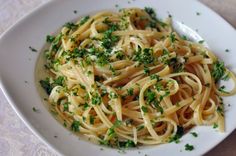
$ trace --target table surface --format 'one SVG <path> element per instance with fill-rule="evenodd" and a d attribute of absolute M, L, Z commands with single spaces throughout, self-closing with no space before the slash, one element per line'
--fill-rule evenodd
<path fill-rule="evenodd" d="M 37 138 L 24 124 L 9 105 L 1 90 L 0 91 L 0 152 L 0 156 L 16 156 L 14 155 L 23 156 L 44 156 L 42 155 L 56 156 L 57 154 L 55 153 L 48 147 Z M 14 24 L 17 20 L 31 11 L 36 7 L 43 3 L 44 3 L 50 0 L 0 0 L 0 35 L 10 26 Z M 208 6 L 215 11 L 224 18 L 236 28 L 236 0 L 199 0 Z M 212 156 L 210 155 L 219 156 L 236 156 L 236 147 L 235 149 L 236 141 L 236 131 L 235 131 L 221 143 L 216 147 L 206 154 L 206 156 Z"/>

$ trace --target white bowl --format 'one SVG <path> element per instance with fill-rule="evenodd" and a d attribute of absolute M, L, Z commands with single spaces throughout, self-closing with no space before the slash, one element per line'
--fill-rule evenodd
<path fill-rule="evenodd" d="M 124 155 L 115 149 L 107 148 L 80 139 L 62 126 L 54 118 L 48 111 L 44 104 L 43 97 L 41 97 L 37 88 L 39 79 L 35 77 L 35 70 L 37 59 L 44 46 L 46 35 L 55 32 L 65 23 L 76 19 L 82 16 L 94 13 L 103 10 L 115 10 L 126 7 L 138 7 L 143 8 L 147 6 L 155 8 L 159 17 L 164 19 L 170 14 L 172 15 L 175 27 L 178 31 L 189 36 L 194 40 L 198 40 L 204 38 L 211 50 L 213 50 L 220 59 L 225 61 L 226 65 L 229 65 L 231 70 L 236 71 L 235 50 L 236 52 L 235 42 L 236 34 L 235 29 L 219 16 L 208 8 L 196 1 L 188 0 L 177 1 L 171 0 L 150 0 L 146 1 L 138 0 L 112 0 L 114 1 L 102 0 L 97 1 L 91 0 L 73 0 L 67 1 L 60 0 L 50 2 L 42 6 L 17 23 L 2 36 L 0 40 L 0 81 L 1 87 L 12 107 L 29 128 L 40 138 L 47 144 L 59 153 L 66 155 L 95 155 L 99 156 L 114 155 Z M 178 145 L 174 143 L 128 150 L 124 151 L 129 155 L 146 155 L 150 156 L 159 155 L 200 155 L 205 153 L 215 146 L 233 131 L 236 127 L 236 106 L 232 105 L 227 109 L 225 114 L 226 126 L 226 133 L 221 133 L 211 127 L 197 127 L 193 130 L 199 134 L 198 138 L 194 138 L 189 134 L 185 134 Z M 183 150 L 185 143 L 193 144 L 195 148 L 192 152 Z M 236 96 L 224 98 L 225 103 L 232 103 L 236 100 Z M 36 48 L 39 52 L 32 52 L 29 48 L 29 46 Z M 34 107 L 39 110 L 37 113 L 31 109 Z M 224 49 L 231 49 L 227 54 Z M 73 12 L 77 9 L 77 15 Z M 200 11 L 200 15 L 196 14 Z"/>

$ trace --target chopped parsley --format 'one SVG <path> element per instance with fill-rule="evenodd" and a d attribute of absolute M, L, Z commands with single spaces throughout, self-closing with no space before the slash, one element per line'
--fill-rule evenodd
<path fill-rule="evenodd" d="M 145 95 L 144 96 L 146 99 L 148 103 L 149 104 L 155 100 L 156 98 L 156 93 L 152 91 L 149 89 L 146 91 L 145 90 Z"/>
<path fill-rule="evenodd" d="M 140 64 L 148 65 L 149 64 L 153 64 L 154 62 L 153 49 L 149 48 L 144 48 L 143 51 L 140 47 L 139 50 L 135 53 L 134 57 L 134 61 L 136 61 L 140 62 Z"/>
<path fill-rule="evenodd" d="M 63 110 L 65 111 L 69 111 L 69 102 L 67 102 L 63 104 Z"/>
<path fill-rule="evenodd" d="M 88 71 L 87 74 L 88 76 L 92 74 L 92 71 Z"/>
<path fill-rule="evenodd" d="M 224 116 L 224 112 L 223 105 L 221 105 L 217 107 L 217 112 L 221 114 L 223 116 Z"/>
<path fill-rule="evenodd" d="M 84 90 L 86 90 L 86 87 L 82 84 L 78 84 L 80 85 L 80 89 L 81 88 Z"/>
<path fill-rule="evenodd" d="M 213 126 L 214 129 L 218 128 L 218 124 L 216 123 L 214 123 Z"/>
<path fill-rule="evenodd" d="M 111 34 L 118 29 L 118 25 L 114 24 L 112 24 L 109 29 L 104 32 L 104 35 L 101 41 L 103 43 L 101 44 L 104 48 L 109 49 L 113 46 L 114 46 L 114 45 L 119 39 L 119 37 Z"/>
<path fill-rule="evenodd" d="M 118 120 L 116 120 L 113 125 L 114 129 L 115 128 L 121 125 L 122 123 L 122 121 Z"/>
<path fill-rule="evenodd" d="M 221 62 L 217 60 L 217 61 L 213 63 L 213 68 L 211 73 L 213 77 L 214 78 L 216 83 L 225 75 L 225 69 L 224 62 Z"/>
<path fill-rule="evenodd" d="M 51 45 L 52 45 L 52 50 L 57 51 L 58 51 L 58 50 L 60 46 L 59 44 L 63 35 L 61 34 L 63 33 L 61 33 L 57 35 L 53 41 Z"/>
<path fill-rule="evenodd" d="M 38 108 L 37 110 L 34 106 L 32 109 L 34 112 L 38 112 Z"/>
<path fill-rule="evenodd" d="M 183 71 L 185 66 L 184 67 L 184 63 L 182 63 L 179 61 L 180 60 L 176 58 L 178 57 L 173 57 L 175 58 L 172 58 L 166 62 L 166 63 L 172 67 L 174 73 L 175 71 L 175 73 L 182 72 Z"/>
<path fill-rule="evenodd" d="M 155 86 L 155 88 L 159 93 L 162 89 L 163 91 L 163 85 L 160 83 L 156 83 Z"/>
<path fill-rule="evenodd" d="M 116 93 L 112 92 L 109 93 L 109 97 L 110 99 L 114 99 L 118 98 L 118 95 Z"/>
<path fill-rule="evenodd" d="M 149 15 L 152 19 L 156 19 L 156 14 L 153 8 L 149 7 L 145 7 L 144 9 Z"/>
<path fill-rule="evenodd" d="M 198 134 L 195 132 L 194 132 L 189 133 L 193 135 L 191 136 L 198 137 Z"/>
<path fill-rule="evenodd" d="M 202 44 L 206 41 L 203 40 L 198 41 L 199 44 Z"/>
<path fill-rule="evenodd" d="M 181 141 L 179 140 L 184 134 L 184 128 L 181 126 L 177 126 L 177 130 L 176 134 L 172 137 L 170 137 L 169 142 L 173 142 L 178 143 Z"/>
<path fill-rule="evenodd" d="M 78 25 L 71 22 L 69 22 L 65 24 L 64 27 L 66 27 L 66 28 L 74 30 L 78 28 Z"/>
<path fill-rule="evenodd" d="M 223 93 L 229 94 L 229 92 L 225 91 L 225 86 L 221 86 L 218 90 Z"/>
<path fill-rule="evenodd" d="M 161 80 L 159 75 L 153 74 L 151 75 L 150 76 L 151 81 L 152 80 L 156 79 L 157 81 L 157 82 Z"/>
<path fill-rule="evenodd" d="M 48 95 L 51 93 L 52 87 L 49 81 L 49 78 L 44 79 L 46 80 L 41 80 L 39 81 L 41 86 L 42 86 L 42 87 L 46 92 Z"/>
<path fill-rule="evenodd" d="M 147 76 L 150 72 L 149 68 L 145 66 L 144 69 L 144 74 L 147 74 Z"/>
<path fill-rule="evenodd" d="M 115 131 L 113 127 L 111 128 L 109 128 L 108 131 L 108 136 L 110 137 L 114 137 L 115 133 Z"/>
<path fill-rule="evenodd" d="M 29 49 L 33 52 L 37 52 L 38 51 L 34 48 L 30 46 L 29 45 Z"/>
<path fill-rule="evenodd" d="M 121 125 L 122 122 L 120 120 L 116 120 L 112 127 L 108 129 L 108 136 L 112 138 L 113 137 L 117 134 L 115 132 L 115 128 L 116 128 Z"/>
<path fill-rule="evenodd" d="M 46 37 L 46 41 L 49 43 L 52 43 L 54 41 L 55 37 L 51 35 L 47 35 Z"/>
<path fill-rule="evenodd" d="M 63 86 L 63 84 L 65 80 L 66 79 L 62 76 L 59 76 L 58 78 L 54 80 L 54 84 L 57 85 Z"/>
<path fill-rule="evenodd" d="M 183 35 L 181 38 L 184 40 L 188 40 L 188 39 L 186 35 Z"/>
<path fill-rule="evenodd" d="M 74 120 L 72 124 L 71 125 L 71 130 L 75 132 L 79 132 L 80 131 L 79 126 L 80 128 L 80 123 L 81 122 Z"/>
<path fill-rule="evenodd" d="M 144 10 L 148 15 L 149 13 L 149 15 L 151 18 L 152 19 L 148 25 L 149 26 L 152 28 L 156 28 L 156 25 L 157 23 L 160 24 L 161 27 L 163 27 L 167 26 L 167 24 L 158 19 L 157 20 L 156 14 L 153 8 L 149 7 L 145 7 Z"/>
<path fill-rule="evenodd" d="M 83 107 L 84 110 L 88 110 L 86 109 L 90 107 L 88 103 L 85 103 Z"/>
<path fill-rule="evenodd" d="M 64 120 L 63 125 L 65 127 L 67 127 L 67 123 L 66 120 Z"/>
<path fill-rule="evenodd" d="M 98 93 L 95 93 L 95 95 L 92 95 L 92 104 L 95 105 L 100 105 L 102 101 L 102 100 Z"/>
<path fill-rule="evenodd" d="M 118 147 L 121 148 L 125 148 L 136 147 L 135 143 L 133 141 L 129 140 L 125 141 L 119 141 L 118 143 Z"/>
<path fill-rule="evenodd" d="M 128 90 L 127 88 L 127 95 L 132 96 L 134 94 L 133 91 L 134 89 L 133 88 L 129 88 Z"/>
<path fill-rule="evenodd" d="M 79 23 L 80 26 L 84 24 L 89 20 L 90 16 L 86 16 L 82 18 Z"/>
<path fill-rule="evenodd" d="M 169 38 L 170 36 L 171 43 L 173 43 L 177 40 L 174 33 L 172 32 L 171 31 Z"/>
<path fill-rule="evenodd" d="M 210 87 L 210 83 L 206 83 L 205 85 L 206 87 Z"/>
<path fill-rule="evenodd" d="M 225 74 L 221 79 L 225 81 L 228 81 L 230 79 L 230 75 L 229 74 Z"/>
<path fill-rule="evenodd" d="M 99 66 L 103 66 L 109 63 L 109 60 L 105 54 L 106 53 L 99 55 L 97 61 L 96 62 Z"/>
<path fill-rule="evenodd" d="M 120 60 L 122 60 L 125 56 L 122 51 L 117 51 L 116 54 L 116 58 Z"/>
<path fill-rule="evenodd" d="M 163 55 L 169 55 L 170 53 L 167 49 L 163 49 Z"/>
<path fill-rule="evenodd" d="M 90 124 L 94 125 L 92 124 L 94 124 L 94 120 L 95 120 L 94 116 L 90 115 Z"/>
<path fill-rule="evenodd" d="M 116 75 L 116 71 L 111 64 L 110 66 L 109 64 L 109 70 L 112 71 L 112 75 Z"/>
<path fill-rule="evenodd" d="M 63 76 L 60 76 L 56 78 L 53 83 L 51 83 L 49 78 L 47 78 L 44 80 L 40 80 L 39 82 L 41 86 L 46 92 L 48 95 L 50 94 L 53 88 L 54 87 L 58 85 L 63 86 L 65 79 Z"/>
<path fill-rule="evenodd" d="M 148 112 L 148 108 L 144 106 L 142 106 L 141 109 L 144 113 L 147 113 Z"/>
<path fill-rule="evenodd" d="M 185 148 L 186 151 L 190 151 L 194 150 L 194 146 L 189 144 L 187 144 L 186 143 Z"/>
<path fill-rule="evenodd" d="M 143 129 L 144 129 L 144 125 L 141 125 L 137 127 L 137 131 L 139 131 Z"/>

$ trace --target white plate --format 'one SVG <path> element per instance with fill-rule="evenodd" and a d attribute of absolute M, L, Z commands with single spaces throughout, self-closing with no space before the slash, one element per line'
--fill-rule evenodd
<path fill-rule="evenodd" d="M 228 23 L 216 14 L 198 2 L 189 0 L 176 1 L 172 0 L 150 0 L 146 1 L 142 0 L 112 0 L 114 1 L 102 0 L 97 1 L 91 0 L 73 0 L 67 1 L 59 0 L 45 4 L 23 19 L 14 26 L 3 35 L 0 40 L 0 72 L 1 88 L 15 111 L 30 129 L 45 142 L 59 153 L 67 155 L 95 155 L 99 156 L 116 155 L 121 155 L 117 150 L 103 147 L 102 151 L 100 146 L 93 144 L 87 141 L 79 140 L 77 136 L 73 135 L 53 118 L 53 117 L 47 110 L 43 103 L 42 97 L 40 97 L 36 87 L 37 81 L 35 81 L 35 70 L 36 62 L 40 52 L 33 52 L 29 50 L 29 45 L 41 51 L 45 43 L 45 39 L 46 35 L 54 32 L 60 28 L 63 24 L 82 16 L 106 9 L 107 10 L 117 10 L 124 7 L 139 7 L 150 6 L 157 9 L 158 17 L 165 18 L 171 13 L 175 22 L 175 26 L 177 30 L 188 35 L 193 39 L 198 40 L 202 37 L 216 54 L 229 65 L 231 70 L 236 69 L 235 53 L 236 49 L 235 44 L 236 32 Z M 143 155 L 147 154 L 148 156 L 157 155 L 200 155 L 208 151 L 216 145 L 232 132 L 236 127 L 236 106 L 232 104 L 229 108 L 226 106 L 226 133 L 221 133 L 211 127 L 198 127 L 194 129 L 199 135 L 196 139 L 191 134 L 186 134 L 181 140 L 179 144 L 172 143 L 158 146 L 145 147 L 138 149 L 126 150 L 126 155 Z M 195 149 L 190 152 L 184 150 L 184 145 L 187 143 L 194 145 Z M 235 102 L 236 97 L 224 98 L 226 104 Z M 40 110 L 36 113 L 31 109 L 34 107 Z M 228 49 L 231 51 L 226 53 L 224 49 Z M 73 12 L 77 9 L 77 15 Z M 196 15 L 198 11 L 201 15 Z M 118 9 L 115 4 L 119 5 Z M 54 136 L 58 136 L 56 139 Z"/>

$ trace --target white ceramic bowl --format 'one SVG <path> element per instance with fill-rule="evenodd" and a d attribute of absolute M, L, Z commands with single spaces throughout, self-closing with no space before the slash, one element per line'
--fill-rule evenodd
<path fill-rule="evenodd" d="M 30 129 L 40 138 L 59 153 L 66 155 L 79 155 L 83 156 L 88 155 L 106 156 L 109 155 L 123 155 L 118 150 L 104 147 L 99 146 L 83 140 L 79 139 L 54 119 L 45 106 L 44 102 L 37 89 L 38 79 L 35 75 L 40 75 L 40 73 L 35 74 L 35 70 L 37 59 L 44 46 L 46 35 L 55 32 L 65 23 L 76 19 L 82 16 L 94 13 L 103 10 L 115 10 L 126 7 L 138 7 L 143 8 L 147 6 L 155 8 L 159 18 L 166 18 L 170 13 L 173 18 L 175 27 L 178 31 L 190 37 L 194 40 L 199 40 L 203 38 L 211 49 L 223 60 L 229 65 L 231 70 L 236 71 L 236 60 L 235 62 L 236 52 L 235 42 L 236 34 L 235 29 L 219 16 L 208 8 L 196 1 L 190 0 L 183 0 L 179 1 L 175 0 L 150 0 L 146 1 L 142 0 L 101 0 L 97 1 L 91 0 L 72 0 L 68 1 L 62 0 L 56 0 L 48 3 L 40 7 L 17 23 L 2 36 L 0 40 L 0 84 L 3 91 L 14 110 Z M 236 126 L 236 106 L 232 105 L 228 108 L 226 105 L 225 121 L 226 119 L 226 133 L 221 133 L 211 127 L 197 127 L 193 130 L 199 134 L 198 138 L 194 138 L 189 134 L 185 134 L 178 145 L 174 143 L 128 150 L 125 151 L 127 155 L 146 155 L 150 156 L 159 155 L 200 155 L 206 152 L 215 146 L 233 131 Z M 184 145 L 187 143 L 194 145 L 195 149 L 190 152 L 184 150 Z M 224 98 L 225 103 L 232 103 L 236 100 L 236 96 Z M 29 48 L 29 46 L 36 48 L 39 52 L 32 52 Z M 37 113 L 32 110 L 33 107 L 39 110 Z M 227 54 L 224 49 L 231 49 Z M 77 10 L 76 15 L 73 10 Z M 201 15 L 196 15 L 198 11 Z"/>

